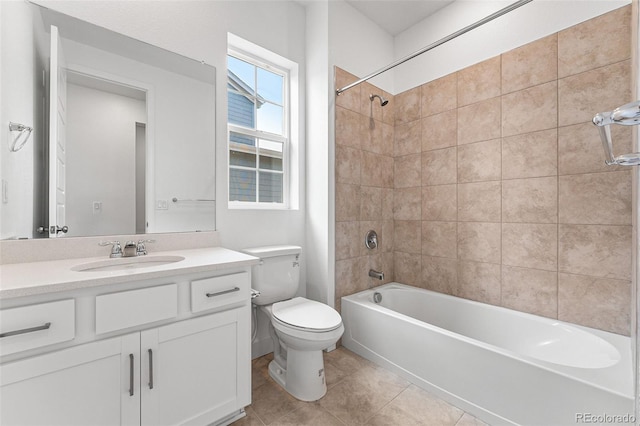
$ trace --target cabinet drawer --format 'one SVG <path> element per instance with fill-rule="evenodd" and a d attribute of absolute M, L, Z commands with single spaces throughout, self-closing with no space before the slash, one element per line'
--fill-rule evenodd
<path fill-rule="evenodd" d="M 75 303 L 73 299 L 20 307 L 0 311 L 0 355 L 5 355 L 66 341 L 71 340 L 75 337 Z"/>
<path fill-rule="evenodd" d="M 177 314 L 177 284 L 160 286 L 96 296 L 96 333 L 101 334 L 167 319 L 175 318 Z"/>
<path fill-rule="evenodd" d="M 195 280 L 191 282 L 191 308 L 192 312 L 198 312 L 210 309 L 215 309 L 227 305 L 250 300 L 250 294 L 249 290 L 250 284 L 249 272 L 242 272 L 233 274 L 208 278 L 199 280 Z"/>

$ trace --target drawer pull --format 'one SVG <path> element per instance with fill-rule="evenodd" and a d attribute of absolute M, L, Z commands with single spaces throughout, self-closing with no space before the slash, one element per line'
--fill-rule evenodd
<path fill-rule="evenodd" d="M 130 396 L 134 396 L 134 356 L 133 354 L 129 354 L 130 367 L 129 388 L 129 394 Z"/>
<path fill-rule="evenodd" d="M 8 337 L 18 335 L 45 330 L 49 329 L 51 325 L 51 322 L 48 322 L 43 325 L 35 327 L 27 328 L 19 330 L 7 332 L 0 334 L 0 338 Z"/>
<path fill-rule="evenodd" d="M 218 292 L 212 293 L 206 293 L 206 297 L 214 297 L 230 293 L 238 291 L 240 291 L 240 289 L 239 287 L 235 287 L 232 289 L 226 290 Z"/>
<path fill-rule="evenodd" d="M 154 386 L 153 381 L 153 354 L 152 349 L 148 349 L 149 361 L 149 389 L 153 389 Z"/>

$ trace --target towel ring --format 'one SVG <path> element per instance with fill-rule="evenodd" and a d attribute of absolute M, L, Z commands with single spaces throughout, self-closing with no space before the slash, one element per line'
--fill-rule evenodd
<path fill-rule="evenodd" d="M 10 132 L 19 132 L 14 138 L 10 148 L 10 152 L 16 152 L 23 148 L 30 136 L 33 128 L 19 123 L 9 122 L 9 128 Z"/>

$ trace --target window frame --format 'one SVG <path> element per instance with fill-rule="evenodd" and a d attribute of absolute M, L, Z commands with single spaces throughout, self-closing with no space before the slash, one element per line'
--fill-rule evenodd
<path fill-rule="evenodd" d="M 256 74 L 258 67 L 283 77 L 282 105 L 283 110 L 282 135 L 272 133 L 260 130 L 252 129 L 239 125 L 230 123 L 227 115 L 227 147 L 228 189 L 227 201 L 230 209 L 264 209 L 281 210 L 290 208 L 290 186 L 291 172 L 290 168 L 291 134 L 291 71 L 285 67 L 279 66 L 257 55 L 251 54 L 229 45 L 227 53 L 227 62 L 230 56 L 250 64 L 256 67 L 254 73 L 254 82 L 257 82 Z M 231 169 L 256 171 L 256 196 L 255 201 L 247 201 L 229 200 L 231 186 Z M 231 133 L 235 133 L 256 139 L 256 167 L 251 167 L 231 165 Z M 260 172 L 282 174 L 283 192 L 282 203 L 259 201 L 260 193 Z M 282 172 L 266 169 L 260 169 L 260 140 L 277 142 L 283 144 L 282 161 Z M 227 86 L 227 112 L 229 105 L 229 96 L 230 90 Z M 257 103 L 254 102 L 254 115 L 257 120 Z M 253 98 L 258 99 L 257 86 Z"/>

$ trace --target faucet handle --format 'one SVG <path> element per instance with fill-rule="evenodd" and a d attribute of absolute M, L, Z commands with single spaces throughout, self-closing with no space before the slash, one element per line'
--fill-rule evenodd
<path fill-rule="evenodd" d="M 147 253 L 145 243 L 153 243 L 157 240 L 150 239 L 146 239 L 144 240 L 140 240 L 138 241 L 136 249 L 137 255 L 146 255 Z"/>
<path fill-rule="evenodd" d="M 99 242 L 100 247 L 101 246 L 105 246 L 112 245 L 112 247 L 110 255 L 111 258 L 117 258 L 122 257 L 122 250 L 121 245 L 119 241 L 103 241 Z"/>

